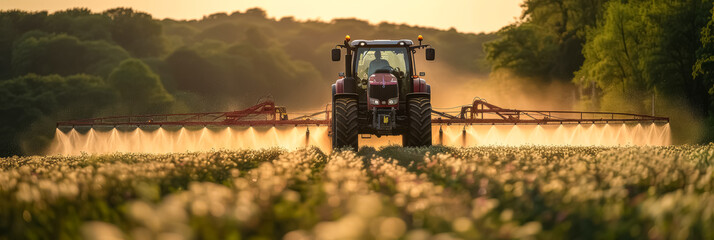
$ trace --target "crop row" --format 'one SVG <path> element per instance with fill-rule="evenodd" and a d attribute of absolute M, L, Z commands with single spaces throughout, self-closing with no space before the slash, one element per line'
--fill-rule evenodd
<path fill-rule="evenodd" d="M 328 155 L 315 148 L 290 151 L 275 149 L 153 155 L 131 154 L 0 158 L 0 239 L 95 238 L 166 239 L 438 239 L 494 239 L 529 238 L 548 239 L 593 238 L 714 239 L 714 197 L 711 192 L 714 185 L 714 145 L 700 146 L 644 147 L 499 147 L 453 148 L 446 147 L 416 148 L 387 147 L 379 150 L 364 147 L 358 152 L 336 151 Z"/>

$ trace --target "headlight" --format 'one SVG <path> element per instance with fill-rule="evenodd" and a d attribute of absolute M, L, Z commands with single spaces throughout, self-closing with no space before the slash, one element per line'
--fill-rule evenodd
<path fill-rule="evenodd" d="M 373 105 L 379 105 L 380 103 L 380 101 L 379 100 L 374 98 L 370 98 L 370 103 Z"/>
<path fill-rule="evenodd" d="M 388 105 L 394 105 L 398 103 L 398 98 L 390 98 L 388 101 Z"/>

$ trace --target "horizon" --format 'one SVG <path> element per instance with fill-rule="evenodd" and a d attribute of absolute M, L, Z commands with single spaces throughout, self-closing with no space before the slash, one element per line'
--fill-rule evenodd
<path fill-rule="evenodd" d="M 265 10 L 267 18 L 278 20 L 284 17 L 292 17 L 297 21 L 315 21 L 330 22 L 335 19 L 348 19 L 352 18 L 366 21 L 372 24 L 386 23 L 449 30 L 453 28 L 458 32 L 475 34 L 495 32 L 503 27 L 516 22 L 522 12 L 521 8 L 522 0 L 493 1 L 481 0 L 474 1 L 462 0 L 455 0 L 447 4 L 430 4 L 424 0 L 410 1 L 408 5 L 398 2 L 389 2 L 385 3 L 377 0 L 366 0 L 363 5 L 349 6 L 355 9 L 349 12 L 358 14 L 343 14 L 341 6 L 326 0 L 313 0 L 301 2 L 282 2 L 278 0 L 257 1 L 253 0 L 234 2 L 219 0 L 214 0 L 199 4 L 186 0 L 172 1 L 166 0 L 148 1 L 130 0 L 126 1 L 110 0 L 87 1 L 83 0 L 67 0 L 47 2 L 40 0 L 7 0 L 0 10 L 45 11 L 52 13 L 73 8 L 86 8 L 99 13 L 112 8 L 125 7 L 150 14 L 154 18 L 158 19 L 187 20 L 200 20 L 205 17 L 217 13 L 225 13 L 229 14 L 237 11 L 242 12 L 255 7 Z M 389 16 L 383 16 L 382 12 L 372 11 L 371 7 L 378 4 L 390 9 L 408 6 L 404 11 L 390 12 Z M 172 8 L 165 8 L 169 3 Z"/>

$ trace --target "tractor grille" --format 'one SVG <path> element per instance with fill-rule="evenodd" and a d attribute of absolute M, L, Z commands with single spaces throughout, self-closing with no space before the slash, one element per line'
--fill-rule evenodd
<path fill-rule="evenodd" d="M 381 101 L 386 101 L 391 98 L 394 98 L 398 96 L 398 85 L 394 84 L 395 85 L 370 85 L 369 93 L 369 97 L 378 99 Z"/>

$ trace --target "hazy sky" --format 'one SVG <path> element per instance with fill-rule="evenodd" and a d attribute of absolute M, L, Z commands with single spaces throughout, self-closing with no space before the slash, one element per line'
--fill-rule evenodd
<path fill-rule="evenodd" d="M 315 0 L 0 0 L 0 10 L 15 9 L 38 11 L 47 10 L 51 12 L 76 7 L 86 7 L 96 11 L 103 11 L 110 8 L 119 7 L 129 7 L 150 13 L 156 18 L 193 19 L 199 19 L 205 15 L 220 12 L 244 11 L 249 8 L 258 7 L 265 9 L 270 17 L 293 16 L 299 20 L 314 19 L 328 21 L 334 18 L 353 17 L 368 20 L 373 23 L 385 21 L 393 23 L 406 23 L 412 25 L 426 26 L 447 29 L 453 27 L 462 32 L 485 32 L 495 31 L 508 24 L 514 22 L 521 12 L 520 5 L 523 0 L 420 0 L 400 1 L 378 0 L 349 0 L 345 1 Z"/>

